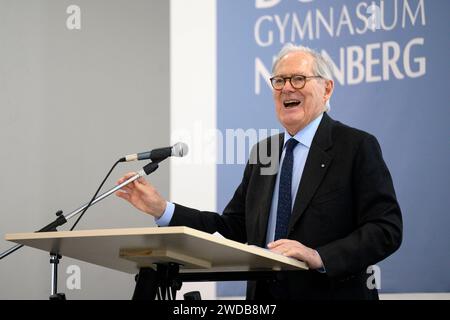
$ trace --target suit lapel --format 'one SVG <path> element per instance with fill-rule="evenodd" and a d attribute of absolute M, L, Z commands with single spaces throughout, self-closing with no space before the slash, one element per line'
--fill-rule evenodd
<path fill-rule="evenodd" d="M 326 152 L 332 145 L 331 132 L 333 121 L 325 112 L 323 118 L 318 128 L 310 149 L 305 165 L 296 197 L 289 225 L 289 231 L 294 226 L 304 212 L 325 175 L 333 159 L 333 154 Z"/>

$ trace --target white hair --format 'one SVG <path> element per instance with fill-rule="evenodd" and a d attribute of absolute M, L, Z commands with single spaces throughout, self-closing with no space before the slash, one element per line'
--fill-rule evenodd
<path fill-rule="evenodd" d="M 314 75 L 319 76 L 326 80 L 333 80 L 333 74 L 331 64 L 327 58 L 325 58 L 322 54 L 315 50 L 305 46 L 298 46 L 291 43 L 287 43 L 280 51 L 277 55 L 273 63 L 272 70 L 272 75 L 274 75 L 276 69 L 281 59 L 288 54 L 294 52 L 302 52 L 310 55 L 313 59 L 314 63 L 313 67 L 313 71 Z M 330 99 L 326 103 L 326 111 L 330 111 Z"/>

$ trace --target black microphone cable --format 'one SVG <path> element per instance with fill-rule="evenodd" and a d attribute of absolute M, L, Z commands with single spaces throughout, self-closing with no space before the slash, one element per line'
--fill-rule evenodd
<path fill-rule="evenodd" d="M 89 202 L 88 204 L 81 213 L 79 217 L 78 217 L 76 221 L 71 228 L 70 231 L 73 231 L 74 229 L 93 202 L 96 198 L 101 189 L 113 170 L 121 161 L 121 159 L 120 159 L 115 162 L 115 163 L 111 168 L 104 179 L 100 185 L 92 198 Z"/>
<path fill-rule="evenodd" d="M 158 164 L 168 157 L 173 156 L 182 157 L 186 155 L 188 151 L 186 143 L 177 143 L 173 146 L 168 148 L 164 148 L 154 149 L 153 151 L 137 154 L 133 154 L 133 160 L 143 160 L 150 159 L 156 166 L 155 171 Z M 100 185 L 92 198 L 87 205 L 83 210 L 70 230 L 73 231 L 76 226 L 79 222 L 85 213 L 90 207 L 113 170 L 120 162 L 131 161 L 126 159 L 126 157 L 123 157 L 118 160 L 113 165 L 104 179 Z M 154 159 L 152 159 L 152 152 L 153 154 Z M 175 152 L 173 151 L 175 147 Z"/>

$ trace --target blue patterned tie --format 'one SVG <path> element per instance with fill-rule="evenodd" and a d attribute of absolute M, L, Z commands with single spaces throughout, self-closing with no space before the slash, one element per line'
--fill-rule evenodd
<path fill-rule="evenodd" d="M 285 154 L 281 170 L 279 186 L 279 191 L 277 211 L 277 219 L 276 224 L 275 235 L 274 240 L 283 239 L 287 237 L 288 226 L 292 208 L 292 197 L 291 193 L 293 164 L 294 160 L 293 151 L 298 142 L 298 141 L 292 138 L 286 141 Z"/>

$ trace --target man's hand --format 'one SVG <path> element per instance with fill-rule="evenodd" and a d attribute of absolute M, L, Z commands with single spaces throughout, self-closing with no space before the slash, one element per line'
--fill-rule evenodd
<path fill-rule="evenodd" d="M 285 256 L 294 258 L 303 261 L 308 265 L 310 269 L 319 269 L 323 267 L 323 263 L 320 256 L 317 251 L 311 248 L 305 246 L 297 241 L 286 239 L 282 239 L 275 241 L 268 244 L 268 248 L 272 251 L 281 254 Z"/>
<path fill-rule="evenodd" d="M 139 210 L 140 210 L 155 217 L 156 218 L 160 218 L 164 212 L 166 208 L 166 201 L 162 198 L 154 187 L 143 178 L 142 177 L 124 187 L 120 190 L 114 193 L 119 197 L 124 199 L 130 203 Z M 135 172 L 130 172 L 123 177 L 117 181 L 117 185 L 122 183 L 136 174 Z"/>

